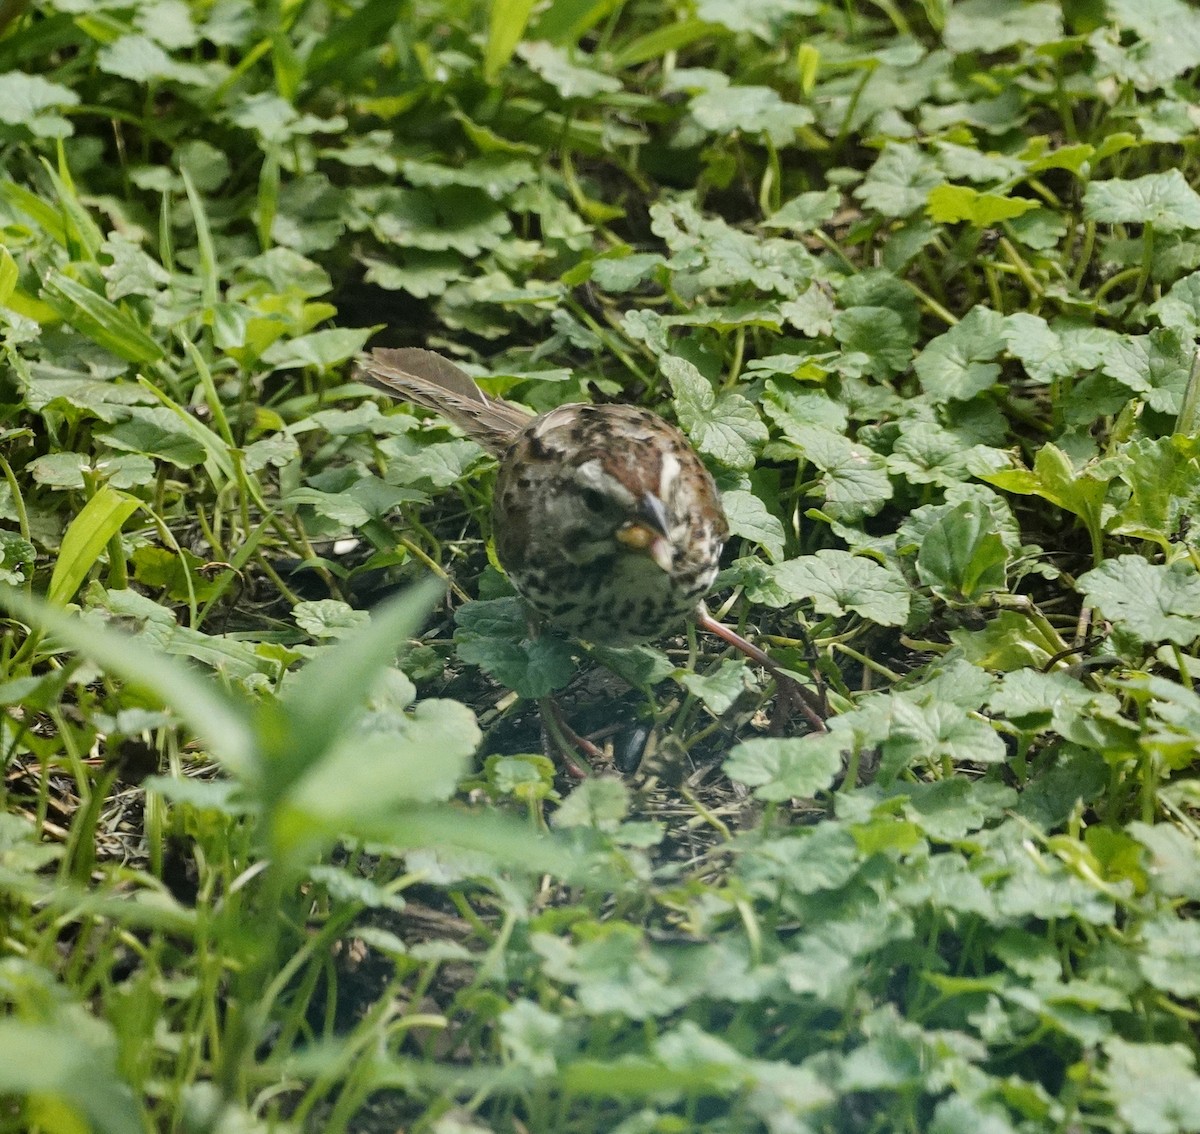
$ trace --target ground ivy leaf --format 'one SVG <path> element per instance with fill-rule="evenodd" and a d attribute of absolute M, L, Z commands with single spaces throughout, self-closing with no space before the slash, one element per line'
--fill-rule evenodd
<path fill-rule="evenodd" d="M 1195 962 L 1200 955 L 1200 924 L 1194 920 L 1185 920 L 1171 913 L 1165 913 L 1143 925 L 1141 933 L 1144 948 L 1138 955 L 1138 968 L 1153 987 L 1182 999 L 1189 999 L 1200 995 L 1200 966 Z"/>
<path fill-rule="evenodd" d="M 36 559 L 36 550 L 32 543 L 20 537 L 17 533 L 0 529 L 0 583 L 12 586 L 23 586 L 31 579 Z"/>
<path fill-rule="evenodd" d="M 1180 170 L 1172 169 L 1162 173 L 1154 173 L 1130 180 L 1118 179 L 1089 182 L 1084 192 L 1083 202 L 1085 219 L 1112 224 L 1148 224 L 1163 232 L 1200 229 L 1200 196 L 1189 184 Z"/>
<path fill-rule="evenodd" d="M 881 781 L 889 782 L 916 762 L 936 762 L 947 759 L 956 763 L 973 764 L 1001 763 L 1007 758 L 1004 742 L 989 723 L 955 704 L 941 701 L 921 705 L 910 696 L 891 697 L 887 734 L 882 743 Z"/>
<path fill-rule="evenodd" d="M 1169 641 L 1182 646 L 1190 645 L 1200 634 L 1200 575 L 1189 561 L 1179 561 L 1169 564 L 1151 564 L 1138 555 L 1123 555 L 1107 561 L 1077 579 L 1077 588 L 1102 615 L 1144 642 Z"/>
<path fill-rule="evenodd" d="M 637 253 L 618 258 L 602 258 L 594 260 L 591 264 L 591 278 L 597 286 L 609 292 L 618 293 L 632 290 L 637 286 L 652 272 L 665 264 L 664 258 L 656 253 Z"/>
<path fill-rule="evenodd" d="M 1171 330 L 1157 329 L 1144 336 L 1120 337 L 1106 353 L 1101 370 L 1136 393 L 1142 394 L 1150 407 L 1161 412 L 1175 413 L 1179 411 L 1190 371 L 1192 350 L 1185 347 L 1179 335 Z"/>
<path fill-rule="evenodd" d="M 1059 5 L 1045 2 L 1027 4 L 1021 0 L 960 0 L 946 13 L 944 39 L 947 48 L 957 54 L 980 51 L 989 55 L 1018 44 L 1040 45 L 1057 41 L 1063 38 L 1062 11 Z"/>
<path fill-rule="evenodd" d="M 1103 1043 L 1109 1061 L 1104 1073 L 1108 1083 L 1110 1096 L 1119 1116 L 1134 1134 L 1181 1134 L 1200 1130 L 1200 1077 L 1196 1076 L 1194 1054 L 1181 1043 L 1131 1043 L 1114 1036 Z"/>
<path fill-rule="evenodd" d="M 682 685 L 702 702 L 713 714 L 719 716 L 728 711 L 749 686 L 750 672 L 744 661 L 726 659 L 712 673 L 686 673 L 680 678 Z"/>
<path fill-rule="evenodd" d="M 790 435 L 813 465 L 822 471 L 821 487 L 825 494 L 825 510 L 837 520 L 852 522 L 877 513 L 893 495 L 893 488 L 887 475 L 885 459 L 864 445 L 855 442 L 831 430 L 818 427 L 796 426 L 788 430 Z"/>
<path fill-rule="evenodd" d="M 385 475 L 388 482 L 407 485 L 426 480 L 437 488 L 444 488 L 461 482 L 469 468 L 480 460 L 481 450 L 477 442 L 463 439 L 426 445 L 414 453 L 401 453 L 389 459 Z"/>
<path fill-rule="evenodd" d="M 504 210 L 483 191 L 472 187 L 448 186 L 443 188 L 414 190 L 390 188 L 373 195 L 375 200 L 363 202 L 371 211 L 372 223 L 384 243 L 436 252 L 452 249 L 467 257 L 479 256 L 483 251 L 496 247 L 510 233 L 512 224 Z"/>
<path fill-rule="evenodd" d="M 622 90 L 622 83 L 616 78 L 572 61 L 567 52 L 546 41 L 522 42 L 515 51 L 536 74 L 556 89 L 563 98 L 594 98 L 599 95 Z"/>
<path fill-rule="evenodd" d="M 521 696 L 530 699 L 537 699 L 565 686 L 574 674 L 575 666 L 570 645 L 559 638 L 546 636 L 515 642 L 510 640 L 456 636 L 456 651 L 462 660 L 478 666 L 496 680 Z"/>
<path fill-rule="evenodd" d="M 728 134 L 738 131 L 753 135 L 765 134 L 776 147 L 791 144 L 797 130 L 814 122 L 813 114 L 808 108 L 785 102 L 774 89 L 764 86 L 731 86 L 721 90 L 704 92 L 694 97 L 689 108 L 696 121 L 707 130 L 720 134 Z"/>
<path fill-rule="evenodd" d="M 865 207 L 887 217 L 906 217 L 926 206 L 930 191 L 944 181 L 944 177 L 933 160 L 915 145 L 889 142 L 876 160 L 866 178 L 852 193 Z"/>
<path fill-rule="evenodd" d="M 1015 806 L 1019 798 L 1016 792 L 1005 784 L 957 778 L 900 785 L 896 792 L 909 800 L 906 811 L 930 838 L 944 842 L 958 840 L 990 823 L 1001 820 L 1006 812 Z"/>
<path fill-rule="evenodd" d="M 985 703 L 996 683 L 996 679 L 992 675 L 961 658 L 957 658 L 947 664 L 936 662 L 932 675 L 913 692 L 924 704 L 937 700 L 956 705 L 965 710 L 975 710 Z"/>
<path fill-rule="evenodd" d="M 1001 369 L 993 360 L 1005 348 L 1004 317 L 989 308 L 976 306 L 956 325 L 930 342 L 914 361 L 914 368 L 925 391 L 939 400 L 967 400 L 987 389 L 996 381 Z"/>
<path fill-rule="evenodd" d="M 178 62 L 149 38 L 139 35 L 123 35 L 104 46 L 97 54 L 96 61 L 101 70 L 139 83 L 168 80 L 199 86 L 207 82 L 208 74 L 202 67 Z"/>
<path fill-rule="evenodd" d="M 722 586 L 728 580 L 742 585 L 747 599 L 752 604 L 779 608 L 789 605 L 795 600 L 791 592 L 781 585 L 775 574 L 776 568 L 755 557 L 743 557 L 734 561 L 728 572 L 722 574 Z"/>
<path fill-rule="evenodd" d="M 1158 318 L 1163 327 L 1174 331 L 1182 337 L 1194 338 L 1200 335 L 1200 272 L 1193 272 L 1173 284 L 1168 293 L 1151 305 L 1148 310 Z"/>
<path fill-rule="evenodd" d="M 554 816 L 553 822 L 555 827 L 586 827 L 612 831 L 628 816 L 630 808 L 630 792 L 624 782 L 610 776 L 594 776 L 585 780 L 563 800 Z"/>
<path fill-rule="evenodd" d="M 347 531 L 361 527 L 370 521 L 372 515 L 363 505 L 345 493 L 331 493 L 309 488 L 299 488 L 288 494 L 282 501 L 283 505 L 289 509 L 304 505 L 311 506 L 318 515 L 330 520 Z"/>
<path fill-rule="evenodd" d="M 111 258 L 112 263 L 102 267 L 102 273 L 108 283 L 107 292 L 108 298 L 114 302 L 129 295 L 157 296 L 164 286 L 171 281 L 171 275 L 133 240 L 114 234 L 101 247 L 101 252 Z"/>
<path fill-rule="evenodd" d="M 903 577 L 870 559 L 839 550 L 825 549 L 812 555 L 786 561 L 773 570 L 779 585 L 797 601 L 811 599 L 818 613 L 839 617 L 849 613 L 855 613 L 880 625 L 901 626 L 907 620 L 911 593 Z"/>
<path fill-rule="evenodd" d="M 934 422 L 918 421 L 907 425 L 894 444 L 892 452 L 885 459 L 887 471 L 911 484 L 935 484 L 945 488 L 962 483 L 978 468 L 980 462 L 988 463 L 993 457 L 1006 462 L 1006 456 L 981 445 L 967 446 L 959 436 Z"/>
<path fill-rule="evenodd" d="M 50 138 L 64 138 L 71 135 L 73 128 L 68 119 L 51 111 L 61 107 L 76 106 L 80 100 L 79 94 L 67 87 L 49 80 L 40 75 L 11 70 L 0 76 L 0 123 L 27 129 L 36 136 Z"/>
<path fill-rule="evenodd" d="M 1095 695 L 1074 678 L 1062 672 L 1043 673 L 1031 668 L 1022 668 L 1004 675 L 998 688 L 989 698 L 988 706 L 991 711 L 1002 715 L 1023 730 L 1048 728 L 1057 714 L 1076 715 L 1086 711 Z"/>
<path fill-rule="evenodd" d="M 825 190 L 805 192 L 787 201 L 775 212 L 761 222 L 764 228 L 786 228 L 799 233 L 808 232 L 818 228 L 833 217 L 841 201 L 841 195 L 836 189 L 830 188 Z"/>
<path fill-rule="evenodd" d="M 692 363 L 675 356 L 666 356 L 660 360 L 660 368 L 670 381 L 675 397 L 680 423 L 700 451 L 732 468 L 749 469 L 755 467 L 754 443 L 766 441 L 768 435 L 766 427 L 752 405 L 739 394 L 727 393 L 717 397 L 708 381 Z"/>
<path fill-rule="evenodd" d="M 347 636 L 359 631 L 371 621 L 368 611 L 356 610 L 338 599 L 300 601 L 296 604 L 292 613 L 298 627 L 314 639 L 333 639 Z"/>
<path fill-rule="evenodd" d="M 537 699 L 565 686 L 574 674 L 575 665 L 571 646 L 561 638 L 546 634 L 531 639 L 524 608 L 514 597 L 468 603 L 456 610 L 455 649 L 462 660 L 477 665 L 496 680 L 525 698 Z"/>
<path fill-rule="evenodd" d="M 819 286 L 814 284 L 798 297 L 781 303 L 778 308 L 780 316 L 790 325 L 809 337 L 830 336 L 833 332 L 833 319 L 837 309 L 832 298 Z"/>
<path fill-rule="evenodd" d="M 167 407 L 135 407 L 129 409 L 130 419 L 116 424 L 105 432 L 97 434 L 97 438 L 114 448 L 157 457 L 181 468 L 190 468 L 203 462 L 206 456 L 205 449 L 187 428 L 175 412 Z"/>
<path fill-rule="evenodd" d="M 744 490 L 732 490 L 722 494 L 722 501 L 730 526 L 731 534 L 753 541 L 761 546 L 772 561 L 783 559 L 785 537 L 782 522 L 769 511 L 761 499 L 752 493 Z"/>
<path fill-rule="evenodd" d="M 321 369 L 327 369 L 344 362 L 357 355 L 367 341 L 375 332 L 375 328 L 333 328 L 275 342 L 262 353 L 262 360 L 278 369 L 289 369 L 311 366 Z"/>
<path fill-rule="evenodd" d="M 767 417 L 787 436 L 803 446 L 810 437 L 803 431 L 816 426 L 838 435 L 846 430 L 849 418 L 847 408 L 822 391 L 806 388 L 794 382 L 770 380 L 765 387 L 765 399 L 762 404 Z M 791 370 L 804 364 L 798 356 L 774 356 L 781 360 L 776 364 Z M 761 359 L 758 363 L 765 364 L 773 359 Z"/>
<path fill-rule="evenodd" d="M 1057 379 L 1099 366 L 1108 352 L 1121 337 L 1107 328 L 1063 325 L 1052 328 L 1041 317 L 1019 311 L 1005 318 L 1004 332 L 1008 353 L 1020 360 L 1032 379 L 1047 384 Z"/>
<path fill-rule="evenodd" d="M 842 768 L 845 738 L 826 734 L 797 738 L 755 738 L 736 745 L 722 766 L 731 780 L 755 789 L 755 797 L 763 800 L 782 801 L 795 797 L 810 798 L 829 787 Z"/>
<path fill-rule="evenodd" d="M 906 370 L 911 363 L 913 346 L 916 338 L 915 329 L 908 327 L 900 314 L 889 307 L 853 307 L 836 314 L 833 319 L 833 333 L 847 354 L 860 353 L 868 360 L 864 371 L 878 378 L 886 378 Z"/>
<path fill-rule="evenodd" d="M 1145 867 L 1154 890 L 1171 898 L 1185 898 L 1193 902 L 1200 899 L 1200 846 L 1196 839 L 1169 823 L 1150 824 L 1133 821 L 1126 828 L 1130 835 L 1142 844 L 1146 852 Z"/>

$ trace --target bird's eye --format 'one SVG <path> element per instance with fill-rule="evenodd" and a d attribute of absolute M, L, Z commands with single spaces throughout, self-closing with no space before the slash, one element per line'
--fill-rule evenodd
<path fill-rule="evenodd" d="M 604 495 L 594 488 L 589 487 L 581 490 L 580 496 L 583 504 L 589 511 L 596 512 L 603 512 L 606 503 Z"/>

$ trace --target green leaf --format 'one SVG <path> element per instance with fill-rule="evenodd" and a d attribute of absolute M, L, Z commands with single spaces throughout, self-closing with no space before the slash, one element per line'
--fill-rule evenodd
<path fill-rule="evenodd" d="M 355 610 L 345 603 L 338 600 L 301 601 L 293 607 L 293 616 L 298 626 L 314 639 L 334 639 L 346 637 L 362 630 L 371 621 L 367 611 Z"/>
<path fill-rule="evenodd" d="M 82 1013 L 59 1013 L 66 1018 L 50 1022 L 33 1022 L 10 1018 L 0 1020 L 0 1092 L 10 1096 L 34 1096 L 54 1100 L 59 1106 L 55 1128 L 63 1131 L 94 1130 L 99 1134 L 125 1134 L 144 1129 L 143 1116 L 129 1087 L 117 1071 L 117 1045 L 108 1026 Z"/>
<path fill-rule="evenodd" d="M 987 509 L 965 501 L 946 510 L 926 532 L 916 562 L 918 578 L 947 602 L 975 604 L 992 592 L 1005 589 L 1009 554 L 1002 537 L 995 531 L 993 517 Z"/>
<path fill-rule="evenodd" d="M 728 519 L 731 533 L 760 545 L 773 562 L 783 558 L 785 533 L 782 522 L 768 510 L 763 501 L 751 492 L 733 489 L 722 494 L 722 503 Z"/>
<path fill-rule="evenodd" d="M 769 801 L 785 801 L 791 798 L 811 798 L 830 787 L 836 777 L 842 770 L 846 755 L 846 737 L 826 734 L 800 738 L 756 738 L 737 744 L 721 767 L 731 780 L 753 788 L 756 798 Z"/>
<path fill-rule="evenodd" d="M 1065 453 L 1049 442 L 1038 449 L 1033 470 L 1011 469 L 978 473 L 979 478 L 1003 490 L 1023 494 L 1038 495 L 1080 518 L 1087 528 L 1092 539 L 1093 552 L 1097 563 L 1101 557 L 1102 510 L 1108 490 L 1108 481 L 1101 470 L 1093 468 L 1075 471 Z"/>
<path fill-rule="evenodd" d="M 140 324 L 115 304 L 56 269 L 47 274 L 44 285 L 44 297 L 59 313 L 61 317 L 90 339 L 125 361 L 140 364 L 152 363 L 163 357 L 164 349 L 143 330 Z"/>
<path fill-rule="evenodd" d="M 575 671 L 572 647 L 561 638 L 548 634 L 531 637 L 526 615 L 519 601 L 514 599 L 498 599 L 469 603 L 459 608 L 454 616 L 458 627 L 455 637 L 456 652 L 466 662 L 477 665 L 499 682 L 526 698 L 537 699 L 567 685 Z"/>
<path fill-rule="evenodd" d="M 824 510 L 833 518 L 847 522 L 854 522 L 878 513 L 893 494 L 893 488 L 887 475 L 885 459 L 863 444 L 858 444 L 832 430 L 819 427 L 793 426 L 788 432 L 810 462 L 822 471 L 820 487 L 824 494 Z"/>
<path fill-rule="evenodd" d="M 815 231 L 832 218 L 841 202 L 841 196 L 836 189 L 830 189 L 802 193 L 782 204 L 780 208 L 762 221 L 762 226 L 768 228 L 785 228 L 797 233 Z"/>
<path fill-rule="evenodd" d="M 49 138 L 65 138 L 73 134 L 73 127 L 68 119 L 51 111 L 64 107 L 74 107 L 81 101 L 76 91 L 36 74 L 27 74 L 21 71 L 10 70 L 0 76 L 0 123 L 29 130 L 34 136 Z"/>
<path fill-rule="evenodd" d="M 908 617 L 910 598 L 909 588 L 901 576 L 870 559 L 843 551 L 826 549 L 812 555 L 786 561 L 770 570 L 777 584 L 794 601 L 811 600 L 817 613 L 840 617 L 852 612 L 881 625 L 902 626 Z"/>
<path fill-rule="evenodd" d="M 263 740 L 267 755 L 265 793 L 268 800 L 280 800 L 329 754 L 338 750 L 362 713 L 362 696 L 421 626 L 445 585 L 432 577 L 375 608 L 369 625 L 321 652 L 286 684 L 281 699 L 265 712 Z M 407 749 L 396 758 L 402 761 L 408 757 Z"/>
<path fill-rule="evenodd" d="M 1099 366 L 1108 352 L 1119 340 L 1119 336 L 1106 328 L 1085 326 L 1057 326 L 1053 329 L 1040 317 L 1024 312 L 1018 312 L 1006 317 L 1003 332 L 1009 353 L 1021 360 L 1032 379 L 1046 384 Z"/>
<path fill-rule="evenodd" d="M 939 700 L 923 704 L 915 695 L 899 695 L 891 698 L 887 720 L 888 728 L 882 747 L 884 753 L 879 773 L 883 782 L 889 782 L 901 772 L 917 763 L 935 763 L 944 759 L 964 764 L 1000 764 L 1008 757 L 1003 740 L 988 722 L 963 711 L 962 706 Z"/>
<path fill-rule="evenodd" d="M 1186 349 L 1177 332 L 1159 329 L 1143 336 L 1131 336 L 1118 338 L 1106 353 L 1101 368 L 1103 372 L 1143 397 L 1151 409 L 1172 414 L 1179 413 L 1191 366 L 1192 350 Z"/>
<path fill-rule="evenodd" d="M 958 0 L 947 12 L 943 39 L 947 48 L 956 54 L 977 51 L 991 55 L 1018 44 L 1042 45 L 1063 39 L 1062 11 L 1059 5 L 1046 2 L 1027 3 L 1022 0 Z"/>
<path fill-rule="evenodd" d="M 1155 542 L 1166 552 L 1174 538 L 1189 527 L 1200 506 L 1200 439 L 1177 434 L 1167 438 L 1139 439 L 1131 442 L 1122 450 L 1119 477 L 1129 488 L 1129 496 L 1109 522 L 1108 529 L 1116 533 L 1132 535 Z"/>
<path fill-rule="evenodd" d="M 868 360 L 864 371 L 878 378 L 885 378 L 906 371 L 912 361 L 912 349 L 916 339 L 915 328 L 910 328 L 899 313 L 888 307 L 857 306 L 835 313 L 832 324 L 833 333 L 846 352 L 841 365 L 846 366 L 848 356 L 858 352 Z"/>
<path fill-rule="evenodd" d="M 533 42 L 520 45 L 517 49 L 517 53 L 535 73 L 556 89 L 563 98 L 593 99 L 600 95 L 619 91 L 623 88 L 621 82 L 612 76 L 571 61 L 568 52 L 547 42 Z"/>
<path fill-rule="evenodd" d="M 993 361 L 1005 347 L 1004 318 L 990 309 L 976 305 L 955 327 L 930 341 L 914 362 L 914 368 L 925 391 L 939 400 L 960 401 L 972 398 L 992 386 L 1000 375 L 1000 366 Z"/>
<path fill-rule="evenodd" d="M 0 529 L 0 584 L 8 586 L 23 586 L 31 581 L 36 561 L 36 550 L 32 543 L 24 539 L 17 533 Z"/>
<path fill-rule="evenodd" d="M 1177 561 L 1170 564 L 1152 564 L 1137 555 L 1124 555 L 1108 560 L 1080 577 L 1077 582 L 1078 589 L 1101 614 L 1145 642 L 1169 641 L 1187 647 L 1200 635 L 1200 575 L 1189 561 Z"/>
<path fill-rule="evenodd" d="M 51 635 L 68 647 L 90 658 L 110 672 L 148 690 L 179 714 L 197 734 L 207 739 L 216 755 L 236 774 L 245 775 L 253 769 L 254 739 L 245 706 L 212 682 L 202 679 L 191 669 L 162 655 L 152 644 L 108 628 L 91 619 L 83 619 L 10 590 L 0 588 L 0 604 L 17 617 Z"/>
<path fill-rule="evenodd" d="M 1145 868 L 1151 884 L 1156 891 L 1171 898 L 1185 898 L 1192 902 L 1200 899 L 1200 846 L 1193 836 L 1168 823 L 1153 824 L 1133 822 L 1125 828 L 1145 849 Z"/>
<path fill-rule="evenodd" d="M 384 189 L 363 202 L 370 211 L 372 226 L 384 244 L 435 252 L 451 249 L 465 256 L 476 256 L 499 245 L 511 231 L 512 223 L 505 211 L 495 203 L 487 193 L 477 188 L 451 185 L 434 189 Z"/>
<path fill-rule="evenodd" d="M 1183 1134 L 1200 1130 L 1200 1080 L 1195 1071 L 1195 1056 L 1181 1043 L 1131 1043 L 1114 1036 L 1105 1042 L 1104 1047 L 1108 1060 L 1104 1073 L 1112 1104 L 1120 1118 L 1133 1134 Z"/>
<path fill-rule="evenodd" d="M 323 737 L 331 747 L 316 754 L 318 758 L 296 778 L 290 778 L 271 822 L 274 843 L 287 858 L 296 855 L 299 848 L 323 836 L 329 838 L 393 819 L 406 804 L 445 801 L 452 795 L 482 737 L 472 712 L 464 705 L 450 700 L 427 700 L 418 703 L 410 713 L 370 714 L 355 723 L 342 710 L 337 734 Z M 335 683 L 344 699 L 354 686 L 341 679 Z M 327 655 L 321 655 L 300 674 L 317 667 Z M 366 635 L 359 634 L 349 641 L 359 646 Z M 359 710 L 352 698 L 349 708 Z M 299 769 L 291 768 L 289 778 Z"/>
<path fill-rule="evenodd" d="M 1090 38 L 1090 45 L 1102 67 L 1101 74 L 1106 70 L 1122 82 L 1134 84 L 1138 90 L 1148 92 L 1164 86 L 1177 76 L 1200 64 L 1200 19 L 1192 6 L 1179 0 L 1158 0 L 1153 4 L 1142 4 L 1135 0 L 1111 0 L 1107 6 L 1115 27 L 1098 29 Z"/>
<path fill-rule="evenodd" d="M 808 108 L 785 102 L 773 88 L 761 86 L 730 86 L 720 90 L 703 92 L 693 98 L 689 108 L 696 121 L 705 129 L 718 134 L 745 133 L 753 135 L 764 134 L 776 147 L 791 144 L 797 131 L 813 122 L 813 114 Z"/>
<path fill-rule="evenodd" d="M 977 227 L 991 227 L 1004 220 L 1012 219 L 1038 207 L 1038 202 L 1025 198 L 1016 198 L 988 192 L 981 192 L 966 186 L 940 185 L 931 190 L 925 210 L 930 218 L 938 223 L 951 224 L 965 221 Z"/>
<path fill-rule="evenodd" d="M 1112 224 L 1148 224 L 1163 232 L 1200 229 L 1200 197 L 1177 168 L 1163 173 L 1153 173 L 1130 180 L 1091 181 L 1085 189 L 1083 200 L 1085 218 L 1096 222 Z"/>
<path fill-rule="evenodd" d="M 126 521 L 142 505 L 138 499 L 106 485 L 101 487 L 72 521 L 64 535 L 47 593 L 48 602 L 61 607 L 71 600 L 112 538 L 118 534 Z"/>
<path fill-rule="evenodd" d="M 765 441 L 768 435 L 765 425 L 752 405 L 740 394 L 728 393 L 717 396 L 708 381 L 692 363 L 674 356 L 665 356 L 660 361 L 660 368 L 670 381 L 675 397 L 680 423 L 699 451 L 732 468 L 749 469 L 755 465 L 755 443 Z"/>
<path fill-rule="evenodd" d="M 287 369 L 311 366 L 324 370 L 341 364 L 356 356 L 362 349 L 366 342 L 379 329 L 374 327 L 361 328 L 335 328 L 277 341 L 262 352 L 262 360 L 278 369 Z"/>
<path fill-rule="evenodd" d="M 483 76 L 487 83 L 495 84 L 512 56 L 523 35 L 534 5 L 534 0 L 491 0 L 489 7 L 488 28 L 484 55 Z"/>
<path fill-rule="evenodd" d="M 193 424 L 184 420 L 170 407 L 129 407 L 129 418 L 97 434 L 98 439 L 115 448 L 162 459 L 180 468 L 190 468 L 204 461 L 207 455 L 205 447 L 196 437 Z"/>
<path fill-rule="evenodd" d="M 750 672 L 743 660 L 726 660 L 710 673 L 686 673 L 679 679 L 686 690 L 697 698 L 715 715 L 721 715 L 729 710 L 750 685 Z"/>
<path fill-rule="evenodd" d="M 891 453 L 885 459 L 888 472 L 909 484 L 935 484 L 945 488 L 960 486 L 969 476 L 986 468 L 1000 467 L 1007 462 L 1006 455 L 982 445 L 966 446 L 960 434 L 949 431 L 933 422 L 918 421 L 907 426 L 896 440 Z"/>
<path fill-rule="evenodd" d="M 1188 1000 L 1200 995 L 1200 971 L 1195 962 L 1200 953 L 1200 923 L 1167 913 L 1143 924 L 1141 934 L 1144 948 L 1138 959 L 1139 970 L 1152 986 L 1175 997 Z"/>
<path fill-rule="evenodd" d="M 582 783 L 564 799 L 554 817 L 554 825 L 558 828 L 582 827 L 603 830 L 614 830 L 628 817 L 630 809 L 630 791 L 622 781 L 608 777 L 592 777 Z"/>
<path fill-rule="evenodd" d="M 1165 295 L 1150 306 L 1148 310 L 1157 317 L 1164 327 L 1177 333 L 1182 338 L 1200 338 L 1200 272 L 1194 272 L 1176 281 Z"/>
<path fill-rule="evenodd" d="M 884 216 L 897 218 L 909 216 L 926 206 L 931 191 L 946 180 L 934 162 L 914 145 L 888 142 L 862 183 L 852 192 L 866 207 Z"/>

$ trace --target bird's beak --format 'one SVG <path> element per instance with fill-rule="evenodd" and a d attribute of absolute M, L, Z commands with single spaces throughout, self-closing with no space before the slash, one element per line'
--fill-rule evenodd
<path fill-rule="evenodd" d="M 639 501 L 636 518 L 625 523 L 616 533 L 616 539 L 626 548 L 647 555 L 663 572 L 668 572 L 673 568 L 674 554 L 670 539 L 670 524 L 663 501 L 647 491 Z"/>

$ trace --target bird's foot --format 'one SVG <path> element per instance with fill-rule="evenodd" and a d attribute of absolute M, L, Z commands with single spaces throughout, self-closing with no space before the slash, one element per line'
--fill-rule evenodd
<path fill-rule="evenodd" d="M 592 773 L 591 760 L 603 759 L 603 752 L 592 742 L 575 732 L 565 720 L 557 700 L 548 696 L 538 699 L 541 722 L 543 746 L 549 758 L 560 760 L 567 773 L 577 779 L 583 779 Z"/>
<path fill-rule="evenodd" d="M 729 627 L 718 621 L 702 609 L 696 616 L 697 626 L 719 638 L 765 668 L 777 681 L 778 697 L 776 711 L 772 718 L 770 730 L 771 735 L 780 735 L 797 707 L 815 731 L 822 732 L 828 731 L 824 721 L 829 712 L 823 698 L 813 693 L 780 668 L 769 655 Z"/>

